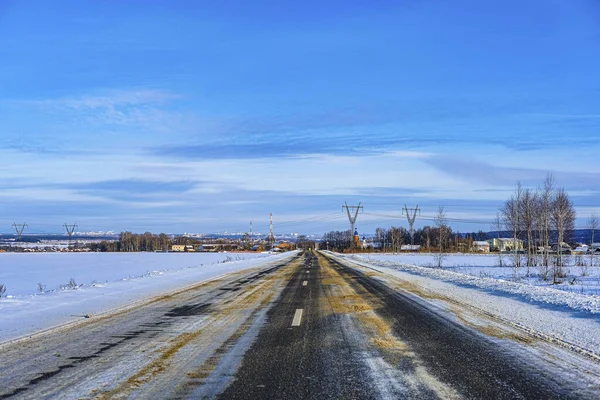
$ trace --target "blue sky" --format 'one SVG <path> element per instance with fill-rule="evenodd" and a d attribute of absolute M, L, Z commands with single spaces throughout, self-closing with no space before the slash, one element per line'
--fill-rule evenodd
<path fill-rule="evenodd" d="M 381 227 L 407 225 L 400 216 L 403 204 L 422 207 L 422 226 L 441 204 L 461 231 L 490 230 L 489 223 L 518 180 L 534 189 L 550 171 L 568 191 L 577 207 L 580 226 L 593 210 L 600 212 L 598 156 L 600 145 L 600 3 L 591 0 L 467 1 L 408 0 L 383 2 L 174 1 L 1 1 L 0 11 L 0 233 L 9 233 L 13 222 L 27 222 L 31 232 L 59 232 L 63 223 L 78 223 L 80 231 L 114 230 L 185 232 L 246 231 L 252 219 L 255 231 L 268 232 L 268 213 L 273 212 L 276 232 L 320 233 L 349 225 L 340 205 L 362 203 L 365 208 L 356 225 L 365 234 Z"/>

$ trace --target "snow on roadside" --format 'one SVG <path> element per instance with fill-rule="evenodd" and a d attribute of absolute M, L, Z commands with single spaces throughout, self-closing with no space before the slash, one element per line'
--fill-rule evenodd
<path fill-rule="evenodd" d="M 22 294 L 0 299 L 0 343 L 74 321 L 81 319 L 86 315 L 96 315 L 162 294 L 175 291 L 188 286 L 216 278 L 224 274 L 251 268 L 264 267 L 275 261 L 291 257 L 298 252 L 290 252 L 281 254 L 253 256 L 249 254 L 240 254 L 240 258 L 247 255 L 251 257 L 235 260 L 235 253 L 222 253 L 218 256 L 208 256 L 203 259 L 201 254 L 171 254 L 178 257 L 163 257 L 172 253 L 132 253 L 119 256 L 110 256 L 91 258 L 87 258 L 94 268 L 87 271 L 96 271 L 104 277 L 111 276 L 111 280 L 103 279 L 103 283 L 99 284 L 78 286 L 76 290 L 56 290 L 39 295 L 31 294 Z M 21 259 L 20 269 L 11 269 L 7 272 L 3 263 L 4 278 L 10 277 L 15 286 L 26 286 L 29 291 L 32 282 L 38 282 L 39 277 L 33 272 L 41 268 L 47 270 L 46 277 L 54 271 L 50 267 L 57 259 L 48 261 L 49 257 L 31 257 Z M 81 271 L 87 270 L 81 258 L 73 257 L 77 253 L 65 253 L 60 261 L 64 264 L 67 272 L 59 268 L 56 274 L 57 282 L 67 282 L 73 272 L 72 265 L 79 266 Z M 152 273 L 138 273 L 160 265 L 162 270 Z M 24 254 L 23 256 L 42 256 L 45 254 Z M 27 267 L 27 261 L 36 265 Z M 25 285 L 23 281 L 30 282 Z"/>
<path fill-rule="evenodd" d="M 478 277 L 461 273 L 440 269 L 423 267 L 391 261 L 378 260 L 375 258 L 354 255 L 349 257 L 355 261 L 366 262 L 371 265 L 387 267 L 447 281 L 468 285 L 484 289 L 494 290 L 521 296 L 531 300 L 555 305 L 566 306 L 575 310 L 587 311 L 596 314 L 600 314 L 600 296 L 594 295 L 587 295 L 555 289 L 547 287 L 540 287 L 521 282 L 510 282 L 502 279 L 498 279 L 487 277 Z"/>
<path fill-rule="evenodd" d="M 505 321 L 509 321 L 526 330 L 571 344 L 600 356 L 600 319 L 598 301 L 598 296 L 586 296 L 543 287 L 536 287 L 523 283 L 508 282 L 491 278 L 479 278 L 454 272 L 422 267 L 358 256 L 333 253 L 335 256 L 401 279 L 429 292 L 475 308 Z M 436 302 L 441 300 L 431 300 Z"/>

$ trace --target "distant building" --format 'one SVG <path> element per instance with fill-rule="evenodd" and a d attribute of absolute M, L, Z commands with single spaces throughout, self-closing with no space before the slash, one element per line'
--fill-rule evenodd
<path fill-rule="evenodd" d="M 420 251 L 420 245 L 414 245 L 404 244 L 406 245 L 401 245 L 400 250 L 403 251 L 412 251 L 416 252 Z"/>
<path fill-rule="evenodd" d="M 171 251 L 176 252 L 194 252 L 194 246 L 192 245 L 172 245 L 171 247 Z"/>
<path fill-rule="evenodd" d="M 361 248 L 361 243 L 359 235 L 357 229 L 356 229 L 354 233 L 354 238 L 353 236 L 354 243 L 354 247 L 357 248 Z"/>
<path fill-rule="evenodd" d="M 490 249 L 502 252 L 521 251 L 524 249 L 523 245 L 523 241 L 519 239 L 509 238 L 494 238 L 487 241 L 490 245 Z"/>
<path fill-rule="evenodd" d="M 486 241 L 474 241 L 472 244 L 471 249 L 472 251 L 477 252 L 489 253 L 490 251 L 490 245 L 491 244 Z"/>

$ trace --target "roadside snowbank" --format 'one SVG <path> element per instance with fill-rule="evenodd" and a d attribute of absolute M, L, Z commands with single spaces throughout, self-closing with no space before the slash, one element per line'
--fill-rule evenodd
<path fill-rule="evenodd" d="M 499 291 L 522 296 L 530 300 L 568 307 L 573 309 L 587 311 L 596 314 L 600 314 L 600 296 L 594 295 L 588 295 L 561 290 L 550 287 L 544 287 L 533 285 L 528 282 L 512 282 L 501 279 L 486 277 L 480 277 L 442 269 L 422 267 L 395 261 L 382 260 L 375 256 L 363 256 L 353 255 L 349 257 L 355 261 L 409 272 L 420 275 L 484 289 Z M 449 256 L 450 261 L 458 265 L 465 265 L 458 262 Z"/>
<path fill-rule="evenodd" d="M 500 320 L 509 321 L 522 329 L 569 344 L 593 353 L 596 358 L 600 357 L 600 298 L 596 296 L 582 295 L 544 287 L 537 287 L 522 283 L 508 282 L 491 278 L 479 278 L 454 272 L 422 267 L 361 256 L 331 253 L 336 257 L 370 268 L 410 283 L 439 299 L 446 298 L 458 303 L 466 305 L 496 317 Z M 429 300 L 444 305 L 444 300 Z"/>

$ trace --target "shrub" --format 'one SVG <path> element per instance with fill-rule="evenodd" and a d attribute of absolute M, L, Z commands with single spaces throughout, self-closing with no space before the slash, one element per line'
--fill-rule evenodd
<path fill-rule="evenodd" d="M 6 285 L 2 284 L 0 284 L 0 298 L 1 298 L 5 295 L 6 291 L 7 290 Z"/>
<path fill-rule="evenodd" d="M 68 285 L 67 285 L 69 289 L 77 289 L 78 287 L 78 286 L 75 281 L 74 278 L 70 278 Z"/>

